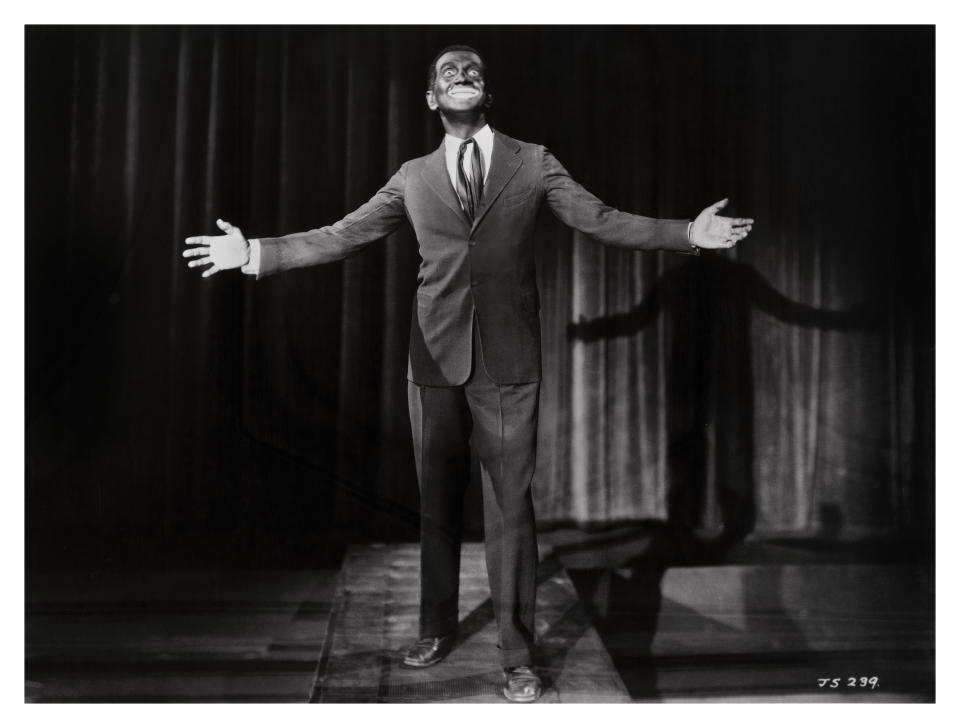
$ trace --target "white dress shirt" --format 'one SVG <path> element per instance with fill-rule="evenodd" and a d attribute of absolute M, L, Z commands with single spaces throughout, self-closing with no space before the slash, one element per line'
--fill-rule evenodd
<path fill-rule="evenodd" d="M 480 148 L 483 167 L 484 183 L 488 177 L 493 148 L 494 133 L 488 125 L 486 125 L 472 137 L 474 141 Z M 456 167 L 460 146 L 465 140 L 446 133 L 444 138 L 446 167 L 455 191 L 457 188 L 457 172 Z M 472 179 L 472 168 L 470 160 L 472 149 L 464 157 L 463 166 L 467 179 Z"/>

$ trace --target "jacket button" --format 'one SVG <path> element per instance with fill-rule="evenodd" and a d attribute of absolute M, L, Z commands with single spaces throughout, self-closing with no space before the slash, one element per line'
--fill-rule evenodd
<path fill-rule="evenodd" d="M 472 280 L 470 285 L 475 287 L 476 286 L 480 283 L 476 280 Z"/>
<path fill-rule="evenodd" d="M 472 240 L 470 241 L 469 242 L 469 246 L 471 246 L 472 247 L 476 245 L 476 241 Z"/>

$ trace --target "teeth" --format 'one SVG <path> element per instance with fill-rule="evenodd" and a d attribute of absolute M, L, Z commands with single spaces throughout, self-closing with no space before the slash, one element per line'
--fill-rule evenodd
<path fill-rule="evenodd" d="M 448 92 L 450 96 L 458 96 L 471 97 L 476 96 L 480 93 L 476 89 L 470 88 L 456 88 L 458 89 L 453 89 Z"/>

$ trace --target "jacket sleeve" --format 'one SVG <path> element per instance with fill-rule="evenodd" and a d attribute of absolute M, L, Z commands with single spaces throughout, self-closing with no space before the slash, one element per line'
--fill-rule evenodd
<path fill-rule="evenodd" d="M 542 148 L 542 176 L 546 201 L 555 216 L 565 224 L 588 235 L 605 244 L 637 249 L 662 249 L 691 254 L 698 254 L 700 250 L 690 243 L 687 232 L 689 220 L 671 220 L 650 218 L 623 212 L 605 204 L 573 179 L 561 164 L 546 148 Z"/>
<path fill-rule="evenodd" d="M 260 262 L 257 278 L 291 269 L 333 262 L 347 258 L 359 252 L 368 245 L 394 232 L 405 220 L 404 188 L 406 169 L 405 164 L 370 200 L 333 225 L 275 238 L 260 238 Z"/>

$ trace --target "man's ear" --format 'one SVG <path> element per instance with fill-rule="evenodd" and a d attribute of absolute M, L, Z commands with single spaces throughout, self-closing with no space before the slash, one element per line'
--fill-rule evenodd
<path fill-rule="evenodd" d="M 425 95 L 427 107 L 432 111 L 435 111 L 439 108 L 435 98 L 433 90 L 428 90 Z"/>
<path fill-rule="evenodd" d="M 487 93 L 485 97 L 484 104 L 484 108 L 486 109 L 490 108 L 493 104 L 493 98 L 492 94 Z"/>

